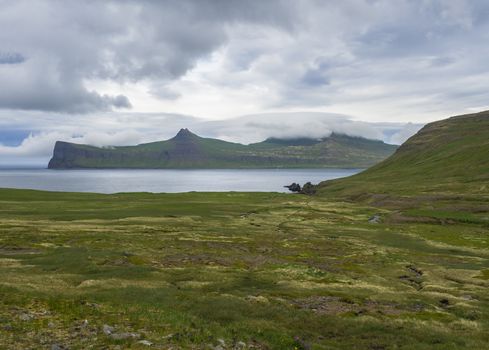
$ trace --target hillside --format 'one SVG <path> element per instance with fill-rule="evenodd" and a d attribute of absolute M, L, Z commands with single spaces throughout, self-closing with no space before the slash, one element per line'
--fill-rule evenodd
<path fill-rule="evenodd" d="M 489 194 L 489 111 L 458 116 L 428 124 L 403 144 L 391 157 L 361 173 L 348 178 L 324 182 L 319 185 L 319 193 L 331 195 L 357 195 L 386 193 L 391 194 L 444 193 L 456 193 L 461 194 L 468 193 Z"/>
<path fill-rule="evenodd" d="M 181 129 L 176 136 L 169 140 L 132 146 L 102 148 L 58 141 L 55 146 L 53 157 L 49 163 L 49 169 L 94 168 L 273 168 L 336 167 L 368 167 L 384 159 L 394 152 L 397 146 L 386 144 L 380 141 L 335 134 L 320 140 L 302 139 L 289 140 L 269 139 L 262 142 L 249 145 L 245 145 L 208 138 L 202 138 L 186 129 Z"/>

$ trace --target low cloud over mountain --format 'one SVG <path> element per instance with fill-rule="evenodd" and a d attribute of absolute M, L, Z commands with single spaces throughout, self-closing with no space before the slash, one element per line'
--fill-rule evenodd
<path fill-rule="evenodd" d="M 3 164 L 32 161 L 34 158 L 38 164 L 44 164 L 51 155 L 56 140 L 103 146 L 132 145 L 171 138 L 181 128 L 188 128 L 200 136 L 216 138 L 247 144 L 261 141 L 270 137 L 290 139 L 299 137 L 316 138 L 328 136 L 333 132 L 373 139 L 379 139 L 389 143 L 399 144 L 417 131 L 422 125 L 401 123 L 372 123 L 354 120 L 349 117 L 337 114 L 297 112 L 288 113 L 258 114 L 216 121 L 210 121 L 194 117 L 171 114 L 110 114 L 101 119 L 97 116 L 85 117 L 86 125 L 76 123 L 72 118 L 56 128 L 45 129 L 41 127 L 30 131 L 26 138 L 25 133 L 20 133 L 17 142 L 10 140 L 8 144 L 0 145 L 0 155 Z"/>

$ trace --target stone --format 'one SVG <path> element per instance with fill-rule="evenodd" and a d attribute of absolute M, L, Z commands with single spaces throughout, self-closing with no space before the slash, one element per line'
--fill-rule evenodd
<path fill-rule="evenodd" d="M 109 335 L 113 333 L 115 329 L 112 327 L 108 325 L 104 324 L 102 328 L 104 334 Z"/>
<path fill-rule="evenodd" d="M 99 304 L 95 303 L 86 303 L 86 305 L 93 308 L 98 309 L 101 307 Z"/>
<path fill-rule="evenodd" d="M 242 342 L 244 341 L 240 341 L 236 343 L 234 347 L 235 350 L 242 350 L 246 348 L 246 343 Z"/>
<path fill-rule="evenodd" d="M 140 337 L 140 335 L 136 333 L 123 332 L 121 333 L 114 333 L 110 334 L 110 337 L 115 340 L 122 340 L 131 339 L 135 339 Z"/>
<path fill-rule="evenodd" d="M 19 315 L 19 319 L 23 321 L 29 321 L 33 319 L 34 317 L 31 315 L 27 313 L 23 313 Z"/>
<path fill-rule="evenodd" d="M 312 182 L 308 182 L 306 183 L 305 183 L 300 191 L 301 194 L 312 195 L 316 193 L 316 186 L 311 183 Z"/>
<path fill-rule="evenodd" d="M 374 224 L 379 224 L 381 222 L 381 218 L 380 215 L 373 215 L 375 216 L 370 217 L 368 221 L 369 223 Z"/>
<path fill-rule="evenodd" d="M 147 346 L 152 346 L 153 344 L 153 343 L 147 340 L 141 340 L 136 343 Z"/>
<path fill-rule="evenodd" d="M 301 190 L 301 186 L 298 184 L 294 182 L 294 183 L 290 184 L 292 185 L 284 186 L 284 187 L 289 189 L 292 192 L 300 192 Z"/>

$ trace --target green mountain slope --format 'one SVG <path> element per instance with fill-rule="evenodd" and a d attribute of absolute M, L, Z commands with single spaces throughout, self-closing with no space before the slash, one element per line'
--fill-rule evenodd
<path fill-rule="evenodd" d="M 458 116 L 428 124 L 401 146 L 391 157 L 361 173 L 348 178 L 324 182 L 319 185 L 319 192 L 328 195 L 348 195 L 353 196 L 365 194 L 377 194 L 381 193 L 396 194 L 439 193 L 470 193 L 489 194 L 489 110 L 481 113 Z"/>
<path fill-rule="evenodd" d="M 64 142 L 56 142 L 53 157 L 49 163 L 49 168 L 54 169 L 87 168 L 290 168 L 313 167 L 368 167 L 384 159 L 394 152 L 396 146 L 373 140 L 336 134 L 320 140 L 300 139 L 291 140 L 269 139 L 262 142 L 249 145 L 228 142 L 216 139 L 198 137 L 187 129 L 182 129 L 176 136 L 169 140 L 133 146 L 101 148 Z"/>

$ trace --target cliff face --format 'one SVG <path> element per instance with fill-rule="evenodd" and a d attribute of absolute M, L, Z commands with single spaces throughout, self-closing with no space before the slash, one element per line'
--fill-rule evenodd
<path fill-rule="evenodd" d="M 282 168 L 321 167 L 367 167 L 382 160 L 394 152 L 397 147 L 378 141 L 333 134 L 329 137 L 321 140 L 285 140 L 271 139 L 248 146 L 219 140 L 200 137 L 183 128 L 176 136 L 169 140 L 133 146 L 101 148 L 58 141 L 55 146 L 54 153 L 48 167 L 52 169 L 96 168 Z"/>
<path fill-rule="evenodd" d="M 57 141 L 54 148 L 53 156 L 48 164 L 48 168 L 52 169 L 55 168 L 71 168 L 76 167 L 76 159 L 80 157 L 86 157 L 87 153 L 82 149 L 77 147 L 73 144 L 61 141 Z"/>

